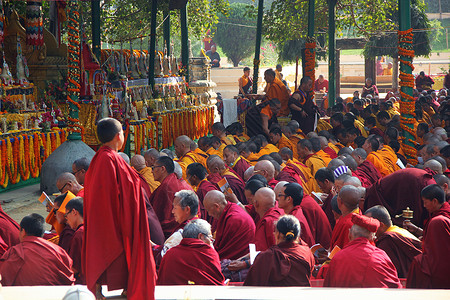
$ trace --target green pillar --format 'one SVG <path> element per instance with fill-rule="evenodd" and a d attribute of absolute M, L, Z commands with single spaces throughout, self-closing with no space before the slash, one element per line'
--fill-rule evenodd
<path fill-rule="evenodd" d="M 100 62 L 101 60 L 101 27 L 100 14 L 101 16 L 100 0 L 91 0 L 91 5 L 92 27 L 92 49 L 94 54 Z"/>
<path fill-rule="evenodd" d="M 167 55 L 170 56 L 171 52 L 170 41 L 170 11 L 166 11 L 164 14 L 163 32 L 164 40 L 164 44 L 166 47 L 167 51 Z"/>
<path fill-rule="evenodd" d="M 255 53 L 254 60 L 253 81 L 253 93 L 255 94 L 257 93 L 258 83 L 259 72 L 260 58 L 261 39 L 262 35 L 262 22 L 263 14 L 264 0 L 259 0 L 258 5 L 257 29 L 256 38 Z"/>
<path fill-rule="evenodd" d="M 335 65 L 335 48 L 336 44 L 335 37 L 335 12 L 336 0 L 328 0 L 328 23 L 329 27 L 328 34 L 328 46 L 329 50 L 328 61 L 329 66 L 328 70 L 329 82 L 329 88 L 328 95 L 329 107 L 332 107 L 335 103 L 336 94 Z"/>
<path fill-rule="evenodd" d="M 186 6 L 180 9 L 181 31 L 181 54 L 183 68 L 185 68 L 186 72 L 186 81 L 189 82 L 189 59 L 188 38 L 188 30 L 187 9 L 187 3 Z"/>
<path fill-rule="evenodd" d="M 156 28 L 157 4 L 157 0 L 152 0 L 151 11 L 151 25 L 150 40 L 149 61 L 148 82 L 148 84 L 152 86 L 153 89 L 155 83 L 154 74 L 155 62 L 156 40 Z"/>
<path fill-rule="evenodd" d="M 411 28 L 411 19 L 410 4 L 410 0 L 398 0 L 399 11 L 399 31 L 405 31 Z M 406 61 L 412 63 L 412 59 L 409 57 L 401 55 L 400 58 L 400 71 L 407 74 L 412 74 L 412 67 L 402 62 L 401 61 Z M 409 141 L 414 140 L 414 136 L 405 130 L 402 130 L 402 134 L 405 138 L 404 143 L 409 146 L 414 147 L 414 144 Z M 401 92 L 412 98 L 413 92 L 413 88 L 411 87 L 401 86 Z M 403 43 L 399 43 L 399 47 L 405 48 L 409 50 L 413 50 L 412 44 L 401 42 Z M 402 114 L 401 118 L 413 119 L 412 111 L 408 114 Z M 402 93 L 402 98 L 401 107 L 403 102 L 412 102 L 413 100 L 406 98 Z M 412 129 L 414 128 L 413 124 L 406 124 L 401 122 L 406 126 Z M 408 159 L 414 158 L 407 155 Z"/>

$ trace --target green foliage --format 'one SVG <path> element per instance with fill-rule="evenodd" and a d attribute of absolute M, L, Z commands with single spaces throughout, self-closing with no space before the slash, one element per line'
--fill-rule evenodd
<path fill-rule="evenodd" d="M 242 3 L 232 3 L 230 6 L 229 16 L 221 15 L 214 36 L 214 40 L 221 48 L 228 58 L 232 61 L 234 66 L 237 67 L 240 61 L 245 58 L 250 56 L 253 52 L 255 43 L 256 33 L 256 23 L 255 19 L 250 17 L 248 11 L 254 9 L 253 6 L 249 6 Z"/>

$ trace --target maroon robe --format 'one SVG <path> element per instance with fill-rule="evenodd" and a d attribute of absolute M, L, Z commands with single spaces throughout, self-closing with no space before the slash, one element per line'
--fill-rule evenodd
<path fill-rule="evenodd" d="M 260 219 L 260 217 L 258 213 L 257 213 L 253 204 L 244 205 L 247 212 L 251 217 L 254 221 L 256 225 Z"/>
<path fill-rule="evenodd" d="M 272 189 L 274 189 L 276 185 L 277 185 L 279 181 L 274 178 L 273 178 L 269 181 L 268 182 L 268 186 Z"/>
<path fill-rule="evenodd" d="M 352 217 L 352 213 L 350 213 L 345 216 L 341 216 L 337 221 L 332 233 L 330 250 L 331 250 L 336 246 L 337 246 L 341 249 L 343 249 L 349 242 L 349 231 L 352 226 L 353 226 Z M 361 214 L 359 211 L 357 213 Z"/>
<path fill-rule="evenodd" d="M 428 231 L 423 241 L 423 253 L 415 257 L 411 265 L 407 280 L 407 288 L 415 288 L 448 289 L 450 288 L 450 278 L 449 274 L 450 266 L 450 261 L 448 258 L 448 249 L 450 249 L 450 219 L 443 215 L 439 215 L 432 218 L 428 223 Z"/>
<path fill-rule="evenodd" d="M 75 276 L 76 280 L 76 284 L 85 284 L 85 277 L 83 273 L 82 272 L 82 264 L 81 257 L 82 249 L 84 234 L 84 226 L 85 225 L 81 224 L 74 233 L 68 253 L 71 258 L 73 262 L 73 269 L 74 269 L 78 272 Z"/>
<path fill-rule="evenodd" d="M 6 244 L 10 247 L 14 246 L 20 243 L 19 238 L 19 234 L 20 228 L 19 224 L 3 211 L 2 207 L 0 205 L 0 236 Z"/>
<path fill-rule="evenodd" d="M 414 211 L 413 218 L 409 221 L 421 227 L 423 226 L 423 222 L 428 216 L 428 212 L 424 209 L 422 200 L 420 194 L 423 188 L 431 184 L 437 184 L 430 173 L 424 170 L 413 168 L 406 168 L 395 172 L 379 180 L 367 189 L 364 205 L 365 210 L 376 205 L 382 205 L 388 210 L 394 224 L 401 227 L 405 218 L 395 218 L 396 215 L 402 214 L 402 211 L 408 207 Z"/>
<path fill-rule="evenodd" d="M 376 246 L 381 249 L 385 251 L 390 258 L 396 269 L 399 278 L 406 278 L 411 264 L 414 257 L 422 253 L 421 246 L 422 248 L 421 242 L 402 235 L 396 232 L 386 232 L 376 239 Z"/>
<path fill-rule="evenodd" d="M 238 161 L 232 168 L 239 177 L 243 180 L 244 180 L 244 174 L 247 169 L 252 166 L 246 161 L 246 160 L 241 157 L 240 158 Z"/>
<path fill-rule="evenodd" d="M 331 201 L 334 196 L 331 192 L 323 202 L 322 209 L 325 213 L 330 224 L 332 229 L 334 229 L 336 222 L 333 212 L 331 204 Z"/>
<path fill-rule="evenodd" d="M 214 184 L 217 188 L 218 190 L 218 183 L 222 178 L 226 178 L 227 181 L 231 189 L 238 199 L 243 205 L 247 204 L 247 200 L 244 192 L 245 184 L 243 180 L 239 178 L 239 176 L 229 169 L 228 169 L 223 176 L 217 173 L 215 173 L 208 175 L 207 180 Z"/>
<path fill-rule="evenodd" d="M 7 251 L 9 247 L 8 246 L 3 240 L 0 236 L 0 257 Z"/>
<path fill-rule="evenodd" d="M 320 243 L 327 250 L 330 246 L 332 229 L 325 213 L 315 200 L 310 196 L 305 195 L 300 205 L 302 209 L 311 230 L 312 236 L 314 237 L 315 243 Z"/>
<path fill-rule="evenodd" d="M 59 236 L 59 240 L 58 245 L 62 248 L 67 252 L 69 252 L 70 246 L 72 242 L 73 237 L 75 232 L 68 224 L 65 224 L 65 225 Z"/>
<path fill-rule="evenodd" d="M 223 285 L 224 281 L 224 277 L 221 271 L 221 267 L 218 253 L 210 246 L 198 239 L 192 238 L 183 238 L 180 244 L 168 250 L 162 260 L 158 275 L 157 285 L 189 285 L 191 281 L 196 285 Z"/>
<path fill-rule="evenodd" d="M 181 181 L 177 178 L 176 174 L 172 173 L 167 176 L 161 183 L 159 187 L 153 192 L 150 198 L 150 202 L 160 222 L 165 238 L 168 238 L 176 227 L 178 226 L 178 223 L 176 222 L 172 213 L 173 205 L 174 194 L 181 190 L 187 189 L 192 190 L 192 188 Z"/>
<path fill-rule="evenodd" d="M 323 151 L 331 156 L 329 157 L 333 159 L 336 158 L 337 158 L 337 153 L 330 147 L 328 146 L 324 148 Z"/>
<path fill-rule="evenodd" d="M 82 256 L 82 269 L 86 276 L 86 285 L 94 293 L 97 284 L 107 284 L 109 290 L 127 288 L 127 299 L 154 299 L 154 289 L 156 282 L 156 270 L 154 261 L 151 251 L 149 227 L 145 202 L 145 194 L 139 176 L 111 147 L 103 146 L 97 152 L 93 158 L 86 174 L 85 184 L 84 219 L 85 232 Z"/>
<path fill-rule="evenodd" d="M 301 228 L 301 232 L 300 237 L 309 247 L 313 246 L 315 244 L 315 240 L 310 228 L 309 224 L 303 212 L 301 205 L 296 205 L 289 214 L 294 216 L 299 220 Z"/>
<path fill-rule="evenodd" d="M 68 254 L 60 247 L 39 237 L 31 236 L 25 236 L 22 242 L 11 248 L 4 254 L 0 260 L 0 272 L 2 276 L 2 285 L 7 286 L 13 286 L 60 285 L 72 285 L 75 281 L 72 269 L 72 261 Z"/>
<path fill-rule="evenodd" d="M 211 224 L 213 223 L 213 219 L 208 213 L 204 207 L 203 202 L 206 195 L 209 191 L 215 190 L 219 190 L 216 186 L 207 180 L 206 179 L 201 181 L 197 188 L 196 193 L 199 199 L 199 207 L 200 217 L 205 220 L 209 222 Z"/>
<path fill-rule="evenodd" d="M 436 211 L 431 214 L 430 218 L 429 218 L 424 221 L 423 234 L 424 241 L 425 241 L 427 236 L 428 226 L 429 223 L 433 218 L 441 215 L 446 217 L 450 219 L 450 205 L 448 202 L 444 202 L 439 210 Z"/>
<path fill-rule="evenodd" d="M 275 222 L 280 218 L 280 216 L 284 215 L 284 212 L 281 208 L 273 207 L 267 210 L 262 219 L 259 220 L 256 226 L 255 237 L 255 243 L 257 251 L 264 251 L 276 243 L 274 232 L 275 227 L 274 226 Z"/>
<path fill-rule="evenodd" d="M 365 238 L 357 238 L 349 243 L 340 251 L 334 256 L 330 263 L 329 269 L 324 281 L 324 287 L 344 287 L 367 288 L 401 288 L 402 286 L 397 276 L 397 272 L 393 264 L 390 259 L 384 251 L 374 246 Z"/>
<path fill-rule="evenodd" d="M 356 170 L 352 172 L 352 175 L 357 177 L 361 180 L 362 186 L 366 188 L 369 187 L 377 181 L 382 178 L 381 174 L 377 168 L 369 161 L 365 160 L 363 163 L 358 166 Z"/>
<path fill-rule="evenodd" d="M 221 260 L 226 259 L 237 259 L 249 253 L 249 243 L 254 243 L 255 231 L 255 224 L 253 220 L 242 208 L 235 204 L 228 202 L 217 224 L 217 230 L 215 233 L 215 240 L 214 247 L 217 251 Z"/>
<path fill-rule="evenodd" d="M 314 258 L 308 246 L 290 242 L 283 242 L 270 248 L 265 251 L 259 253 L 249 271 L 244 284 L 246 286 L 310 286 L 310 279 L 311 273 L 314 267 Z"/>

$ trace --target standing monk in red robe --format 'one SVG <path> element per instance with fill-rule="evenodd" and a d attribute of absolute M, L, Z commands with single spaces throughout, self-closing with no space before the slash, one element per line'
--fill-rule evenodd
<path fill-rule="evenodd" d="M 68 254 L 60 247 L 52 243 L 41 238 L 44 232 L 44 221 L 43 217 L 37 214 L 32 214 L 23 218 L 20 224 L 20 243 L 10 248 L 0 259 L 0 264 L 1 284 L 7 286 L 21 286 L 52 285 L 72 285 L 75 281 L 72 270 L 72 261 Z"/>
<path fill-rule="evenodd" d="M 255 238 L 256 251 L 263 251 L 276 244 L 274 233 L 274 225 L 280 216 L 284 215 L 284 211 L 276 206 L 276 202 L 275 195 L 274 191 L 269 188 L 265 187 L 258 190 L 255 194 L 253 199 L 253 203 L 256 211 L 259 215 L 260 219 L 256 225 Z"/>
<path fill-rule="evenodd" d="M 423 200 L 424 206 L 432 216 L 426 220 L 423 232 L 423 253 L 414 258 L 407 280 L 407 287 L 414 288 L 450 289 L 450 279 L 449 275 L 450 265 L 450 261 L 448 258 L 448 249 L 450 249 L 450 207 L 449 203 L 445 201 L 445 193 L 441 187 L 435 184 L 423 188 L 421 195 Z"/>
<path fill-rule="evenodd" d="M 358 166 L 356 170 L 352 172 L 352 175 L 358 177 L 361 182 L 363 187 L 369 187 L 377 181 L 382 178 L 381 174 L 378 170 L 370 161 L 366 160 L 367 154 L 365 150 L 361 148 L 357 148 L 352 152 L 352 156 L 355 160 L 357 162 Z"/>
<path fill-rule="evenodd" d="M 360 211 L 358 207 L 359 202 L 361 197 L 361 193 L 359 189 L 351 185 L 347 185 L 342 187 L 338 195 L 337 202 L 342 215 L 337 221 L 332 233 L 331 244 L 330 250 L 337 246 L 341 249 L 349 243 L 349 229 L 353 226 L 352 217 L 352 213 L 360 214 Z"/>
<path fill-rule="evenodd" d="M 379 226 L 378 220 L 361 215 L 355 214 L 351 214 L 351 219 L 354 224 L 351 228 L 350 233 L 350 242 L 340 251 L 333 257 L 330 263 L 329 270 L 324 282 L 324 287 L 344 287 L 367 288 L 402 288 L 401 284 L 397 276 L 396 270 L 390 259 L 384 251 L 372 245 L 377 230 Z"/>
<path fill-rule="evenodd" d="M 19 226 L 16 221 L 12 219 L 9 215 L 5 213 L 0 204 L 0 238 L 10 247 L 17 245 L 20 241 L 19 240 Z"/>
<path fill-rule="evenodd" d="M 204 220 L 197 219 L 190 222 L 185 226 L 182 235 L 183 238 L 180 244 L 170 249 L 163 258 L 160 267 L 157 281 L 158 285 L 186 285 L 190 284 L 201 285 L 223 285 L 224 281 L 224 277 L 222 273 L 219 256 L 212 246 L 212 241 L 211 226 Z"/>
<path fill-rule="evenodd" d="M 255 224 L 252 218 L 239 206 L 226 200 L 224 194 L 219 191 L 211 191 L 207 193 L 204 201 L 204 205 L 209 214 L 218 221 L 217 225 L 217 229 L 215 233 L 215 238 L 214 247 L 217 251 L 221 260 L 226 259 L 237 259 L 249 253 L 249 243 L 254 243 L 255 233 Z"/>
<path fill-rule="evenodd" d="M 99 299 L 103 298 L 101 291 L 101 284 L 107 284 L 110 290 L 119 289 L 127 289 L 127 299 L 154 299 L 154 289 L 156 281 L 155 265 L 151 251 L 150 239 L 144 195 L 144 190 L 138 174 L 116 153 L 124 143 L 123 131 L 120 122 L 111 118 L 106 118 L 99 121 L 97 127 L 97 135 L 103 146 L 99 149 L 94 157 L 86 174 L 85 186 L 84 213 L 85 235 L 83 247 L 83 269 L 85 273 L 87 286 Z"/>
<path fill-rule="evenodd" d="M 308 246 L 303 243 L 299 238 L 301 227 L 299 221 L 293 216 L 285 215 L 280 218 L 276 224 L 275 232 L 276 244 L 265 251 L 259 253 L 250 269 L 244 284 L 246 286 L 310 286 L 310 279 L 311 273 L 314 267 L 314 258 Z"/>
<path fill-rule="evenodd" d="M 276 198 L 278 202 L 278 207 L 284 210 L 285 214 L 289 214 L 295 216 L 299 220 L 301 227 L 301 231 L 300 236 L 303 241 L 311 247 L 315 244 L 315 241 L 310 228 L 307 220 L 303 212 L 301 205 L 302 200 L 303 196 L 303 189 L 299 184 L 295 183 L 288 183 L 281 186 L 277 184 L 277 188 L 275 190 Z"/>
<path fill-rule="evenodd" d="M 251 167 L 251 166 L 244 158 L 239 155 L 239 151 L 236 147 L 232 145 L 229 145 L 224 148 L 223 154 L 223 158 L 226 164 L 234 170 L 239 177 L 243 180 L 244 180 L 244 174 L 247 169 Z"/>
<path fill-rule="evenodd" d="M 188 189 L 192 189 L 186 184 L 179 180 L 174 172 L 175 168 L 173 160 L 166 156 L 161 156 L 152 167 L 155 180 L 159 181 L 162 184 L 154 191 L 150 197 L 150 202 L 161 224 L 165 237 L 168 238 L 173 231 L 178 225 L 172 214 L 172 205 L 175 193 L 181 190 Z"/>
<path fill-rule="evenodd" d="M 376 219 L 380 222 L 380 226 L 376 234 L 377 238 L 375 241 L 377 247 L 385 251 L 388 255 L 396 268 L 397 272 L 399 278 L 406 278 L 407 275 L 414 257 L 422 253 L 422 245 L 420 240 L 405 229 L 393 225 L 389 213 L 385 207 L 377 205 L 364 212 L 366 216 Z"/>
<path fill-rule="evenodd" d="M 81 262 L 82 247 L 84 236 L 83 208 L 83 199 L 80 197 L 75 197 L 67 203 L 65 207 L 66 211 L 65 216 L 67 220 L 67 224 L 75 231 L 68 253 L 73 260 L 73 264 L 72 268 L 76 280 L 76 284 L 85 284 L 85 277 L 82 271 Z"/>

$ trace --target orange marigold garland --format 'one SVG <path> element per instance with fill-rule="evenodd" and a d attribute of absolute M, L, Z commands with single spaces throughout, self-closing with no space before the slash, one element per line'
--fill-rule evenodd
<path fill-rule="evenodd" d="M 412 135 L 415 140 L 417 140 L 416 131 L 409 126 L 415 123 L 414 116 L 415 104 L 415 100 L 411 95 L 407 94 L 403 91 L 400 91 L 401 98 L 400 103 L 400 110 L 401 114 L 400 123 L 401 128 L 406 132 Z M 403 57 L 399 59 L 400 62 L 414 70 L 414 66 L 411 64 L 414 57 L 414 52 L 412 44 L 413 42 L 413 37 L 412 28 L 405 31 L 398 31 L 399 45 L 398 50 L 398 54 Z M 404 138 L 402 142 L 402 149 L 407 156 L 409 162 L 415 166 L 417 163 L 417 152 L 415 148 L 405 142 L 415 143 L 413 140 Z M 400 71 L 399 77 L 400 81 L 399 83 L 400 87 L 405 87 L 414 88 L 414 75 Z"/>
<path fill-rule="evenodd" d="M 315 53 L 316 43 L 313 37 L 308 37 L 306 42 L 305 45 L 305 76 L 306 76 L 310 77 L 313 83 L 315 82 Z M 314 98 L 314 92 L 313 87 L 310 92 L 312 98 L 313 96 Z"/>

